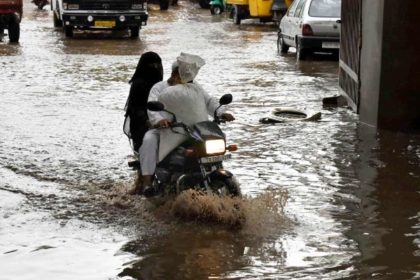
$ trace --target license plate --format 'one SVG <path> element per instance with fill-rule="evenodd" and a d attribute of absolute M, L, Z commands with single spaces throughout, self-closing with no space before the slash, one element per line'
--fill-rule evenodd
<path fill-rule="evenodd" d="M 97 20 L 99 21 L 95 21 L 95 25 L 93 26 L 97 27 L 108 28 L 112 28 L 116 26 L 116 22 L 112 20 L 113 21 L 103 21 Z"/>
<path fill-rule="evenodd" d="M 322 48 L 333 49 L 339 49 L 340 45 L 340 43 L 338 42 L 323 42 L 322 44 Z"/>
<path fill-rule="evenodd" d="M 208 157 L 205 157 L 201 158 L 201 163 L 212 163 L 219 162 L 230 159 L 231 158 L 231 154 L 226 154 L 224 155 Z"/>

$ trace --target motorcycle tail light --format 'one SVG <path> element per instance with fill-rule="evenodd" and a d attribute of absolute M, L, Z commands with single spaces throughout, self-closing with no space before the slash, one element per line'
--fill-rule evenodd
<path fill-rule="evenodd" d="M 184 152 L 185 156 L 188 157 L 193 157 L 195 154 L 193 149 L 186 149 Z"/>
<path fill-rule="evenodd" d="M 228 146 L 227 145 L 226 149 L 231 152 L 237 151 L 238 150 L 238 146 L 236 144 L 232 144 Z"/>

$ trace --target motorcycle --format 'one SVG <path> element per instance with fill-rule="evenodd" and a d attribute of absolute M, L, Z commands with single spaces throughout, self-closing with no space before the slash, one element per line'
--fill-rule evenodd
<path fill-rule="evenodd" d="M 152 186 L 156 194 L 164 196 L 169 195 L 176 195 L 187 189 L 192 189 L 220 195 L 237 196 L 241 194 L 239 185 L 233 174 L 223 168 L 223 161 L 230 159 L 232 155 L 226 151 L 232 152 L 237 150 L 237 145 L 230 145 L 226 146 L 226 138 L 219 125 L 225 122 L 225 120 L 217 116 L 217 112 L 221 106 L 232 103 L 232 94 L 227 94 L 220 98 L 219 105 L 214 114 L 214 120 L 196 123 L 192 128 L 181 122 L 177 122 L 174 114 L 166 110 L 163 104 L 156 101 L 148 103 L 148 109 L 152 111 L 165 111 L 173 116 L 173 122 L 169 128 L 161 128 L 161 140 L 159 144 L 159 162 L 156 169 Z M 128 166 L 138 167 L 138 163 L 132 161 Z M 176 143 L 176 146 L 173 150 L 174 143 Z M 165 138 L 170 140 L 165 142 Z"/>
<path fill-rule="evenodd" d="M 33 0 L 32 3 L 34 3 L 38 8 L 38 9 L 42 10 L 44 6 L 48 5 L 49 4 L 48 0 Z"/>

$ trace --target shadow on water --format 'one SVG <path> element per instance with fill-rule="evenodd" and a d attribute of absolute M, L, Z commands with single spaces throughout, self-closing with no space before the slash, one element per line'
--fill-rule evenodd
<path fill-rule="evenodd" d="M 418 146 L 420 135 L 396 133 L 387 131 L 381 131 L 377 133 L 371 128 L 359 124 L 358 133 L 359 138 L 355 147 L 356 151 L 360 156 L 352 161 L 352 165 L 342 168 L 343 178 L 349 178 L 348 173 L 354 172 L 357 180 L 343 182 L 348 192 L 355 194 L 357 200 L 344 203 L 353 219 L 349 221 L 349 227 L 348 236 L 357 242 L 360 250 L 360 255 L 354 257 L 353 262 L 357 269 L 350 278 L 357 276 L 363 279 L 411 279 L 420 277 L 420 214 L 419 210 L 420 196 L 419 192 L 420 180 L 420 147 Z M 340 216 L 341 221 L 346 221 L 346 217 Z M 359 180 L 359 185 L 354 183 Z"/>
<path fill-rule="evenodd" d="M 0 57 L 11 56 L 18 56 L 22 54 L 22 49 L 20 44 L 18 43 L 9 43 L 7 36 L 5 37 L 3 37 L 1 41 L 0 39 Z M 1 66 L 1 61 L 0 64 Z"/>
<path fill-rule="evenodd" d="M 129 38 L 127 32 L 119 31 L 121 32 L 91 32 L 93 31 L 86 32 L 83 31 L 79 32 L 75 32 L 75 38 L 57 38 L 59 43 L 62 47 L 62 51 L 66 54 L 100 55 L 141 55 L 147 46 L 145 42 L 136 38 Z"/>

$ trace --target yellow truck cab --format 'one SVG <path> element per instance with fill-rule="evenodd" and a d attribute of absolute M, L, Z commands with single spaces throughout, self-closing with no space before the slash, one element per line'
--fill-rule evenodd
<path fill-rule="evenodd" d="M 281 18 L 285 13 L 290 5 L 292 4 L 293 0 L 227 0 L 226 3 L 232 5 L 232 13 L 231 15 L 235 24 L 240 24 L 242 19 L 253 18 L 258 18 L 262 21 L 272 21 L 279 22 Z"/>

